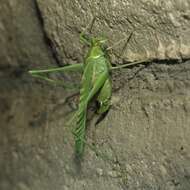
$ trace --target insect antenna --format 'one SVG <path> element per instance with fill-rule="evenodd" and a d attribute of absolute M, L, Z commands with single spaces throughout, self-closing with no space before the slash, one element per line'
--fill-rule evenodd
<path fill-rule="evenodd" d="M 96 16 L 93 16 L 92 21 L 88 24 L 87 28 L 87 30 L 89 26 L 89 32 L 91 35 L 92 29 L 96 20 Z"/>
<path fill-rule="evenodd" d="M 134 32 L 133 30 L 128 37 L 127 35 L 124 39 L 122 39 L 120 40 L 111 46 L 106 49 L 107 51 L 111 50 L 115 47 L 118 46 L 122 41 L 123 43 L 123 40 L 127 39 L 126 44 L 125 42 L 123 49 L 122 47 L 121 56 L 122 54 L 126 48 Z"/>

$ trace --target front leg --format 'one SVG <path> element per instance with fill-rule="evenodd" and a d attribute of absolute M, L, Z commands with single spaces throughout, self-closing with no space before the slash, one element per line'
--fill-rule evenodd
<path fill-rule="evenodd" d="M 80 37 L 80 41 L 85 44 L 89 46 L 91 46 L 92 39 L 89 35 L 85 34 L 89 27 L 89 32 L 91 33 L 92 28 L 96 19 L 96 17 L 93 17 L 92 21 L 87 25 L 85 29 L 81 32 Z"/>
<path fill-rule="evenodd" d="M 91 38 L 87 35 L 82 32 L 80 35 L 80 41 L 85 44 L 89 46 L 91 45 Z"/>

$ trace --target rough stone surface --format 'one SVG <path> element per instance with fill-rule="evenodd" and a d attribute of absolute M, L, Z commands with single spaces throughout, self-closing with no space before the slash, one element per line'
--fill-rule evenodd
<path fill-rule="evenodd" d="M 190 190 L 190 61 L 175 62 L 171 60 L 189 57 L 188 33 L 189 27 L 189 1 L 117 1 L 103 1 L 98 5 L 97 1 L 64 1 L 58 0 L 34 1 L 16 0 L 18 1 L 2 0 L 0 4 L 0 120 L 0 189 L 5 190 L 78 190 L 87 189 L 132 190 L 136 189 L 153 190 Z M 105 119 L 95 126 L 98 115 L 93 115 L 88 124 L 87 139 L 88 145 L 95 145 L 96 151 L 86 146 L 84 157 L 81 163 L 74 158 L 73 139 L 70 127 L 66 127 L 66 123 L 73 113 L 74 91 L 69 92 L 61 87 L 48 85 L 41 81 L 32 79 L 26 72 L 29 68 L 44 67 L 65 63 L 81 62 L 84 50 L 79 42 L 78 35 L 90 20 L 91 16 L 97 14 L 98 20 L 93 28 L 93 34 L 100 34 L 103 30 L 112 43 L 118 41 L 123 35 L 128 34 L 134 29 L 138 29 L 124 54 L 126 60 L 142 59 L 144 58 L 169 59 L 169 61 L 157 61 L 145 66 L 141 65 L 113 73 L 113 105 Z M 162 45 L 160 50 L 154 40 L 154 36 L 157 32 Z M 178 44 L 168 51 L 167 48 L 172 45 L 171 41 Z M 70 81 L 70 77 L 63 75 L 64 79 Z M 181 52 L 180 47 L 184 47 L 186 51 Z M 116 48 L 114 55 L 120 49 Z"/>
<path fill-rule="evenodd" d="M 61 62 L 81 60 L 83 55 L 82 46 L 79 41 L 79 34 L 91 21 L 95 15 L 97 19 L 92 28 L 92 34 L 97 36 L 100 35 L 104 35 L 109 39 L 110 45 L 119 41 L 127 36 L 133 31 L 135 31 L 127 47 L 123 53 L 123 59 L 127 60 L 156 59 L 162 60 L 167 59 L 185 59 L 190 58 L 190 16 L 190 0 L 168 0 L 166 1 L 162 0 L 158 1 L 148 0 L 104 0 L 100 1 L 88 0 L 57 1 L 49 0 L 37 0 L 44 20 L 46 32 L 53 43 Z M 125 43 L 121 43 L 120 45 L 114 48 L 113 55 L 120 54 Z"/>

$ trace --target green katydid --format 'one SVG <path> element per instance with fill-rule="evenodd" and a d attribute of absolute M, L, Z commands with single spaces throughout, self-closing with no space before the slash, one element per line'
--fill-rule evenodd
<path fill-rule="evenodd" d="M 141 61 L 134 62 L 113 67 L 110 61 L 108 55 L 108 51 L 114 46 L 106 48 L 106 44 L 107 40 L 106 38 L 98 37 L 90 37 L 86 35 L 82 32 L 80 36 L 80 40 L 89 46 L 89 50 L 84 60 L 84 63 L 68 65 L 63 67 L 54 68 L 42 70 L 30 70 L 29 72 L 32 76 L 41 78 L 46 80 L 50 82 L 56 83 L 57 82 L 45 76 L 45 74 L 49 73 L 58 72 L 73 71 L 77 71 L 82 72 L 82 76 L 80 92 L 80 98 L 77 112 L 73 117 L 76 122 L 76 126 L 74 130 L 75 146 L 75 151 L 78 156 L 82 156 L 83 154 L 85 142 L 85 136 L 86 124 L 87 112 L 88 104 L 96 94 L 96 100 L 99 104 L 98 113 L 101 114 L 107 112 L 110 107 L 111 103 L 112 88 L 111 79 L 111 74 L 110 76 L 112 70 L 119 69 L 130 66 L 145 62 L 145 60 Z"/>

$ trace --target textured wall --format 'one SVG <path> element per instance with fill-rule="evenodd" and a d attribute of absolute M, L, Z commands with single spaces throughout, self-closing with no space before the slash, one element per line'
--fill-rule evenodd
<path fill-rule="evenodd" d="M 86 26 L 95 15 L 98 18 L 92 29 L 92 34 L 97 35 L 105 35 L 109 40 L 111 45 L 123 38 L 131 32 L 135 31 L 134 35 L 131 40 L 127 49 L 124 53 L 124 58 L 130 60 L 135 60 L 147 58 L 150 59 L 181 59 L 190 57 L 190 50 L 189 46 L 190 42 L 189 36 L 190 30 L 190 4 L 189 0 L 180 1 L 180 0 L 171 1 L 133 0 L 107 0 L 99 1 L 89 0 L 55 1 L 49 0 L 45 1 L 41 0 L 37 0 L 45 23 L 45 28 L 49 36 L 52 40 L 61 60 L 65 62 L 66 58 L 70 58 L 74 60 L 81 58 L 82 53 L 81 50 L 81 45 L 79 41 L 79 34 Z M 122 43 L 119 47 L 115 48 L 115 52 L 120 52 L 122 48 Z"/>
<path fill-rule="evenodd" d="M 165 1 L 125 0 L 110 1 L 49 0 L 28 0 L 2 0 L 0 4 L 0 138 L 0 190 L 53 190 L 107 189 L 112 190 L 134 189 L 155 190 L 190 190 L 190 61 L 189 21 L 190 2 L 186 0 Z M 93 35 L 105 35 L 109 40 L 109 45 L 113 44 L 134 30 L 136 30 L 123 54 L 122 58 L 117 56 L 121 51 L 125 41 L 113 49 L 111 56 L 113 64 L 120 64 L 128 60 L 155 59 L 150 65 L 140 65 L 129 69 L 125 69 L 113 73 L 113 104 L 108 114 L 102 122 L 95 126 L 97 118 L 95 114 L 88 119 L 87 142 L 96 146 L 98 155 L 86 145 L 83 163 L 79 163 L 74 159 L 73 140 L 71 129 L 64 124 L 72 114 L 72 109 L 78 101 L 71 97 L 76 91 L 67 91 L 61 87 L 48 85 L 47 83 L 33 79 L 26 73 L 29 68 L 46 68 L 51 65 L 56 66 L 68 63 L 77 63 L 82 61 L 85 50 L 79 40 L 79 34 L 90 21 L 93 15 L 98 16 L 92 30 Z M 69 81 L 75 81 L 79 76 L 58 75 L 57 78 Z M 93 112 L 94 104 L 89 111 Z"/>

